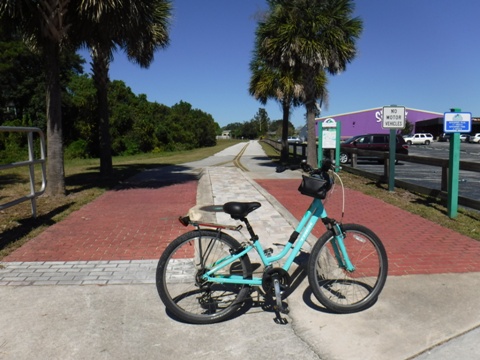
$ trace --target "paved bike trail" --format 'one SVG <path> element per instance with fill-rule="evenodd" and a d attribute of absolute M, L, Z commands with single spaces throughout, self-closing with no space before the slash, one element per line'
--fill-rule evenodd
<path fill-rule="evenodd" d="M 298 172 L 276 173 L 257 142 L 250 142 L 240 161 L 249 171 L 243 172 L 232 166 L 235 157 L 244 145 L 240 145 L 200 162 L 148 171 L 132 179 L 124 187 L 108 192 L 44 232 L 1 261 L 0 282 L 5 315 L 0 320 L 0 328 L 6 330 L 5 343 L 0 345 L 0 358 L 28 358 L 36 345 L 43 343 L 42 354 L 55 358 L 85 358 L 103 353 L 105 358 L 159 358 L 154 355 L 162 352 L 162 358 L 206 358 L 226 351 L 229 358 L 252 358 L 256 354 L 268 358 L 287 358 L 302 353 L 304 358 L 337 359 L 373 359 L 442 358 L 441 349 L 464 351 L 463 359 L 478 357 L 478 350 L 469 347 L 468 338 L 479 339 L 478 331 L 470 331 L 480 325 L 479 306 L 476 301 L 480 279 L 480 246 L 478 242 L 361 193 L 346 188 L 345 222 L 360 223 L 374 230 L 385 244 L 389 258 L 389 280 L 376 305 L 362 313 L 347 315 L 329 314 L 313 299 L 305 280 L 288 300 L 290 307 L 289 326 L 283 327 L 272 323 L 272 314 L 253 307 L 236 319 L 209 327 L 194 327 L 173 321 L 164 312 L 153 287 L 156 262 L 167 243 L 187 230 L 176 219 L 195 204 L 220 203 L 233 200 L 260 201 L 263 206 L 251 215 L 253 226 L 268 243 L 274 246 L 285 241 L 311 200 L 297 192 L 300 176 Z M 330 216 L 341 218 L 341 192 L 338 186 L 325 204 Z M 208 335 L 214 334 L 223 348 L 215 350 L 208 348 Z M 190 346 L 179 346 L 179 339 L 187 336 L 191 342 Z M 231 332 L 238 334 L 236 344 L 228 340 Z M 23 336 L 22 326 L 30 326 L 29 336 Z M 435 346 L 457 337 L 439 349 Z M 219 222 L 231 221 L 220 214 Z M 262 351 L 252 349 L 251 343 L 261 347 Z M 74 338 L 80 343 L 76 346 L 70 343 Z M 165 326 L 173 330 L 168 335 Z"/>

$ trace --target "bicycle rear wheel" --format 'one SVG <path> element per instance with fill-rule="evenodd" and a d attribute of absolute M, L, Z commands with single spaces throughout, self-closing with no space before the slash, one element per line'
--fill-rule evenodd
<path fill-rule="evenodd" d="M 232 316 L 242 304 L 249 291 L 249 286 L 233 284 L 222 284 L 205 282 L 201 276 L 220 260 L 232 256 L 230 251 L 240 248 L 239 242 L 227 234 L 212 230 L 195 230 L 182 235 L 172 242 L 166 249 L 160 258 L 156 273 L 156 283 L 158 294 L 168 310 L 179 319 L 189 323 L 202 324 L 208 324 L 222 321 Z M 251 275 L 251 265 L 247 255 L 215 273 L 216 276 L 242 275 L 245 279 Z"/>
<path fill-rule="evenodd" d="M 319 302 L 332 311 L 339 313 L 348 313 L 360 311 L 372 305 L 377 299 L 384 286 L 388 270 L 388 261 L 385 249 L 379 238 L 370 230 L 363 226 L 355 224 L 345 224 L 343 227 L 345 236 L 344 243 L 349 258 L 355 269 L 348 272 L 344 267 L 339 265 L 332 244 L 336 241 L 333 232 L 329 231 L 320 237 L 311 252 L 308 267 L 308 279 L 313 293 Z"/>

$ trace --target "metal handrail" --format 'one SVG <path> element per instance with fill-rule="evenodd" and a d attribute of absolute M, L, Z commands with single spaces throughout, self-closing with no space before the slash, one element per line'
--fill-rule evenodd
<path fill-rule="evenodd" d="M 26 161 L 22 161 L 6 164 L 0 164 L 0 171 L 8 169 L 26 166 L 29 168 L 30 194 L 21 197 L 9 202 L 0 205 L 0 210 L 8 208 L 29 200 L 31 201 L 32 216 L 36 218 L 36 198 L 44 193 L 47 184 L 46 177 L 45 137 L 43 133 L 39 128 L 31 127 L 22 127 L 0 126 L 0 132 L 18 132 L 27 133 L 28 147 L 29 159 Z M 41 171 L 42 181 L 40 189 L 36 192 L 35 187 L 35 175 L 34 171 L 37 164 L 41 164 Z M 35 160 L 33 137 L 34 132 L 38 134 L 40 141 L 40 158 Z"/>

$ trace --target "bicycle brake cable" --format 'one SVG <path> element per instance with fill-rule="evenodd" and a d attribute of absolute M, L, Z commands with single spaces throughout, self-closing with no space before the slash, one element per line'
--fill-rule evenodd
<path fill-rule="evenodd" d="M 341 223 L 343 221 L 345 210 L 345 191 L 343 182 L 340 176 L 335 172 L 332 173 L 339 179 L 341 185 L 342 191 L 342 213 L 341 217 L 342 219 Z M 335 185 L 335 182 L 334 183 Z"/>

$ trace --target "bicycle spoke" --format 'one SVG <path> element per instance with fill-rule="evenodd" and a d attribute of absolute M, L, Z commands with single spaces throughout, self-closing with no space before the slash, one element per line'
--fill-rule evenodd
<path fill-rule="evenodd" d="M 353 271 L 344 270 L 344 265 L 333 236 L 328 234 L 320 239 L 312 251 L 309 273 L 309 280 L 314 294 L 325 307 L 337 312 L 346 312 L 359 311 L 367 307 L 375 301 L 383 287 L 387 273 L 387 260 L 385 252 L 378 238 L 369 230 L 359 225 L 350 224 L 344 226 L 345 234 L 344 245 L 354 269 Z"/>
<path fill-rule="evenodd" d="M 230 249 L 238 247 L 238 242 L 226 234 L 208 230 L 189 232 L 176 240 L 167 248 L 162 256 L 157 267 L 157 287 L 159 294 L 166 306 L 174 315 L 183 320 L 194 323 L 211 323 L 220 321 L 232 315 L 241 304 L 248 292 L 248 288 L 240 285 L 209 283 L 203 279 L 203 275 L 215 264 L 231 256 Z M 218 270 L 214 275 L 227 277 L 232 274 L 247 276 L 250 272 L 250 264 L 246 256 L 233 263 Z"/>

